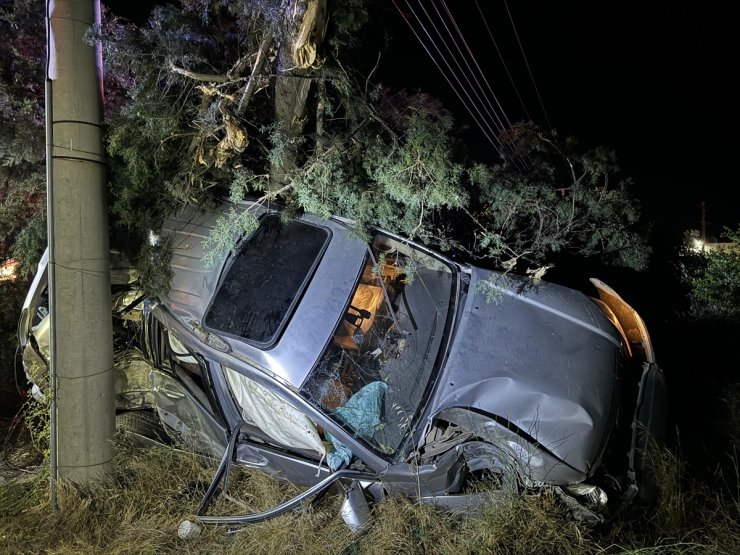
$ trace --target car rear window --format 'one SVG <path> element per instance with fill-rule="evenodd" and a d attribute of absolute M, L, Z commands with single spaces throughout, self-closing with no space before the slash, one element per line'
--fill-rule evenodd
<path fill-rule="evenodd" d="M 329 233 L 327 229 L 296 220 L 284 224 L 278 215 L 270 214 L 263 217 L 257 230 L 243 242 L 234 256 L 205 317 L 205 327 L 263 346 L 268 346 L 275 342 L 286 323 L 315 269 L 328 242 Z"/>

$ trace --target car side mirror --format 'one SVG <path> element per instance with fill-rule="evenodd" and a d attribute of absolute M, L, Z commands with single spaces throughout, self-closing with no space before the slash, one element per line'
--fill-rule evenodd
<path fill-rule="evenodd" d="M 360 533 L 370 519 L 370 508 L 361 485 L 359 481 L 353 480 L 347 489 L 343 487 L 345 498 L 340 507 L 340 515 L 345 523 L 351 530 L 353 534 Z"/>

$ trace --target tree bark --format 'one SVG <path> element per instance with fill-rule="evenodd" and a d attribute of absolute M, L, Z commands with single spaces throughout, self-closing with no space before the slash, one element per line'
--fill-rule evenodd
<path fill-rule="evenodd" d="M 246 108 L 256 87 L 256 83 L 262 70 L 263 66 L 273 42 L 273 29 L 267 29 L 260 44 L 257 54 L 250 76 L 249 80 L 244 90 L 237 109 L 237 115 L 241 115 Z"/>
<path fill-rule="evenodd" d="M 275 85 L 275 119 L 277 127 L 285 142 L 280 160 L 272 163 L 270 171 L 270 190 L 276 190 L 288 184 L 292 173 L 299 165 L 299 139 L 304 131 L 306 104 L 312 81 L 308 70 L 316 61 L 318 49 L 323 41 L 326 29 L 326 0 L 284 0 L 282 4 L 283 15 L 282 28 L 283 39 L 279 47 L 277 73 Z"/>

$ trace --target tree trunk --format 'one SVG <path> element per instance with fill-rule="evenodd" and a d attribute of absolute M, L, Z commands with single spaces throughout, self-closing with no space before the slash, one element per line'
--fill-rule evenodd
<path fill-rule="evenodd" d="M 324 38 L 327 20 L 326 11 L 326 0 L 283 0 L 282 42 L 279 46 L 277 72 L 275 87 L 275 119 L 277 128 L 285 143 L 280 160 L 272 163 L 270 171 L 270 190 L 274 191 L 290 183 L 290 175 L 299 165 L 299 140 L 304 131 L 306 104 L 312 81 L 309 70 L 316 62 L 316 53 Z"/>

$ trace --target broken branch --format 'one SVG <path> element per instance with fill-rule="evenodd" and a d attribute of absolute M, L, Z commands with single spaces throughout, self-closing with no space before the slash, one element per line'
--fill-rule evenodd
<path fill-rule="evenodd" d="M 237 110 L 237 115 L 241 115 L 245 109 L 253 93 L 260 73 L 267 57 L 267 53 L 273 42 L 273 31 L 271 28 L 266 30 L 261 42 L 259 48 L 249 79 L 239 103 Z"/>
<path fill-rule="evenodd" d="M 216 75 L 197 72 L 193 72 L 189 70 L 175 66 L 174 64 L 170 64 L 171 71 L 197 81 L 225 83 L 231 80 L 226 75 Z"/>

